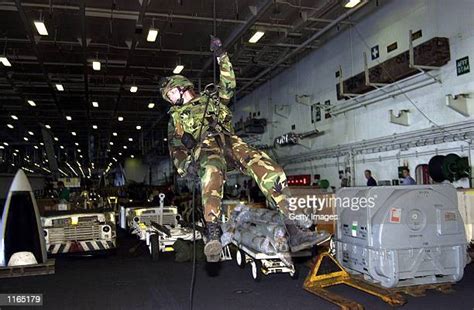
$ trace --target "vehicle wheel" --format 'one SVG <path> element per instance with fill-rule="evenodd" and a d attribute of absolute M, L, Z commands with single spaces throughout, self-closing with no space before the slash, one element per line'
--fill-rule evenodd
<path fill-rule="evenodd" d="M 251 266 L 252 278 L 257 282 L 259 282 L 261 280 L 262 274 L 261 268 L 262 266 L 261 262 L 258 260 L 254 260 L 251 262 Z"/>
<path fill-rule="evenodd" d="M 159 258 L 160 249 L 159 242 L 159 238 L 158 234 L 154 234 L 150 236 L 151 255 L 153 261 L 157 261 Z"/>
<path fill-rule="evenodd" d="M 294 268 L 295 269 L 293 273 L 290 273 L 290 275 L 291 279 L 296 280 L 299 278 L 299 270 L 295 265 Z"/>
<path fill-rule="evenodd" d="M 238 266 L 243 269 L 245 267 L 246 263 L 246 258 L 245 254 L 242 250 L 238 249 L 237 248 L 236 257 L 236 261 Z"/>

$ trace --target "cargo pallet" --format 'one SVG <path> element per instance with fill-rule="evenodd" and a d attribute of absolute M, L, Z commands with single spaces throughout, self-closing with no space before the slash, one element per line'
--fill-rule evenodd
<path fill-rule="evenodd" d="M 55 259 L 48 259 L 46 263 L 42 264 L 29 265 L 19 266 L 14 266 L 0 267 L 0 278 L 7 278 L 27 276 L 47 275 L 55 273 Z"/>

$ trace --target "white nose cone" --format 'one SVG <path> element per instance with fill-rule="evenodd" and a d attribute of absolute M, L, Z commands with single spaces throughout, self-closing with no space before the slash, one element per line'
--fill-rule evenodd
<path fill-rule="evenodd" d="M 32 190 L 31 186 L 23 170 L 19 169 L 16 174 L 10 188 L 10 191 L 27 191 L 31 192 Z"/>
<path fill-rule="evenodd" d="M 38 263 L 33 253 L 29 252 L 15 252 L 11 257 L 8 263 L 8 266 L 17 266 L 34 265 Z"/>

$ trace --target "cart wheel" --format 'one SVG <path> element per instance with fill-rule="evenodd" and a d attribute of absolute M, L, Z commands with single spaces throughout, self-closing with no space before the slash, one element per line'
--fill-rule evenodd
<path fill-rule="evenodd" d="M 159 242 L 159 238 L 158 234 L 154 234 L 150 236 L 151 252 L 151 256 L 153 261 L 157 261 L 159 258 L 160 249 Z"/>
<path fill-rule="evenodd" d="M 246 258 L 245 254 L 242 250 L 238 249 L 237 248 L 236 256 L 236 260 L 237 264 L 240 268 L 244 268 L 246 264 Z"/>
<path fill-rule="evenodd" d="M 261 280 L 262 274 L 261 268 L 262 266 L 261 262 L 258 260 L 254 260 L 251 262 L 251 266 L 252 276 L 255 281 L 258 282 Z"/>
<path fill-rule="evenodd" d="M 290 275 L 291 279 L 296 280 L 299 278 L 299 267 L 298 269 L 295 265 L 294 268 L 295 269 L 293 273 L 290 273 Z"/>

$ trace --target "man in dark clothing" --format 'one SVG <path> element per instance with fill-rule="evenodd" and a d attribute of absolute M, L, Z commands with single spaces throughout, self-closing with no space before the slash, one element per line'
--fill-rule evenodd
<path fill-rule="evenodd" d="M 376 181 L 372 176 L 371 170 L 365 170 L 365 176 L 367 180 L 367 186 L 377 186 L 377 182 Z"/>

